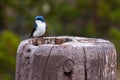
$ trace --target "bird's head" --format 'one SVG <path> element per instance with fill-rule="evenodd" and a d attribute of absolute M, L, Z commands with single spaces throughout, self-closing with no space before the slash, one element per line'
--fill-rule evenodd
<path fill-rule="evenodd" d="M 44 22 L 44 17 L 42 16 L 37 16 L 36 15 L 35 20 L 38 20 Z"/>

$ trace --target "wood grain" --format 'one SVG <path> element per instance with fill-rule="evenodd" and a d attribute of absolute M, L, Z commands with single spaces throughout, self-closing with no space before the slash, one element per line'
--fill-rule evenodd
<path fill-rule="evenodd" d="M 116 64 L 117 66 L 116 57 L 116 51 L 114 45 L 109 41 L 101 39 L 90 38 L 78 37 L 64 36 L 61 36 L 57 37 L 52 37 L 34 38 L 25 40 L 21 42 L 18 48 L 17 53 L 16 75 L 16 80 L 116 80 Z"/>

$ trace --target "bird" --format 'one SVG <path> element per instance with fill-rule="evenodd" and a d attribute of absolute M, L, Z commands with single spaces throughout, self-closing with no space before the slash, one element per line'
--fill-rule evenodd
<path fill-rule="evenodd" d="M 45 34 L 47 27 L 43 16 L 36 16 L 35 19 L 35 23 L 31 33 L 29 37 L 30 38 L 37 38 L 41 37 Z"/>

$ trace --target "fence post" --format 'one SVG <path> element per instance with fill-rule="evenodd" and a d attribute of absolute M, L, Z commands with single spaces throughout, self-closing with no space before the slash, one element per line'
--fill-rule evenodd
<path fill-rule="evenodd" d="M 21 42 L 18 48 L 17 53 L 16 75 L 16 80 L 116 80 L 116 63 L 117 65 L 116 58 L 116 51 L 114 45 L 109 41 L 101 39 L 89 38 L 79 37 L 61 36 L 59 37 L 52 37 L 34 38 L 25 40 Z"/>

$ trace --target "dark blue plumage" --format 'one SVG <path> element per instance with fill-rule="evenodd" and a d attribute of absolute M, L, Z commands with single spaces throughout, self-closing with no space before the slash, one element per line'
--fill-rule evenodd
<path fill-rule="evenodd" d="M 37 26 L 36 22 L 34 25 L 35 29 Z"/>
<path fill-rule="evenodd" d="M 39 20 L 43 22 L 44 22 L 44 20 L 43 16 L 37 16 L 36 15 L 35 20 Z"/>

